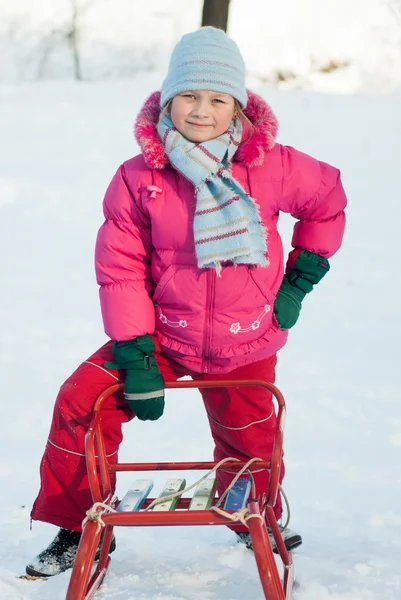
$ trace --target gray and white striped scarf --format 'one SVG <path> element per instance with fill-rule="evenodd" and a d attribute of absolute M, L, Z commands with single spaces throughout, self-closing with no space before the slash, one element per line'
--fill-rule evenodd
<path fill-rule="evenodd" d="M 216 138 L 202 143 L 194 143 L 185 138 L 174 126 L 169 115 L 165 114 L 158 127 L 158 131 L 171 164 L 195 186 L 196 204 L 194 223 L 194 238 L 198 267 L 216 268 L 219 274 L 221 261 L 232 261 L 237 264 L 253 264 L 264 266 L 268 265 L 267 248 L 267 233 L 262 223 L 257 203 L 248 195 L 239 182 L 234 179 L 230 173 L 231 161 L 240 143 L 242 136 L 242 125 L 239 119 L 233 120 L 227 132 Z"/>

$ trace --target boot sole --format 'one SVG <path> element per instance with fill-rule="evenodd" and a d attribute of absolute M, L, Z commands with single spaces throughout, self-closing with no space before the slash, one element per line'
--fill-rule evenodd
<path fill-rule="evenodd" d="M 46 578 L 53 577 L 66 571 L 74 566 L 71 565 L 62 570 L 57 573 L 52 574 L 48 574 L 37 571 L 29 565 L 25 569 L 27 575 L 34 577 L 41 578 Z M 115 551 L 116 547 L 116 541 L 114 535 L 110 545 L 109 554 Z M 98 561 L 100 557 L 100 549 L 98 549 L 95 556 L 95 561 Z"/>
<path fill-rule="evenodd" d="M 284 544 L 288 552 L 291 552 L 297 548 L 302 545 L 302 537 L 298 534 L 288 538 L 284 540 Z M 237 536 L 237 542 L 245 545 L 247 549 L 253 552 L 253 548 L 250 542 L 246 543 Z M 279 554 L 278 548 L 272 540 L 270 540 L 271 545 L 272 549 L 275 554 Z"/>
<path fill-rule="evenodd" d="M 291 552 L 297 548 L 302 545 L 302 540 L 301 536 L 295 536 L 293 537 L 288 539 L 284 541 L 284 544 L 288 552 Z M 275 554 L 279 554 L 279 552 L 277 546 L 273 546 L 273 551 Z"/>

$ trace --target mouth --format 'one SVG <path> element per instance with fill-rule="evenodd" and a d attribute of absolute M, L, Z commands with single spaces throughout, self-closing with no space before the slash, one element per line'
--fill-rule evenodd
<path fill-rule="evenodd" d="M 187 122 L 187 124 L 193 127 L 201 129 L 210 127 L 212 125 L 208 124 L 202 124 L 191 122 Z"/>

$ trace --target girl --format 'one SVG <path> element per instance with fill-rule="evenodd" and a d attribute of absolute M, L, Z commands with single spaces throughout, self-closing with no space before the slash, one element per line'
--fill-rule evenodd
<path fill-rule="evenodd" d="M 32 518 L 55 524 L 61 529 L 51 544 L 27 568 L 28 574 L 50 576 L 72 567 L 85 513 L 92 504 L 85 467 L 84 438 L 97 394 L 116 381 L 125 381 L 125 398 L 115 397 L 105 407 L 106 450 L 111 462 L 115 462 L 122 437 L 121 425 L 136 416 L 141 420 L 158 420 L 164 411 L 164 383 L 188 375 L 201 380 L 238 379 L 262 379 L 274 382 L 277 352 L 287 341 L 288 331 L 297 321 L 304 298 L 330 269 L 328 260 L 340 247 L 344 229 L 346 199 L 337 169 L 275 142 L 278 122 L 270 108 L 259 96 L 245 89 L 245 65 L 237 46 L 224 32 L 207 26 L 184 36 L 174 49 L 161 92 L 150 95 L 137 119 L 135 133 L 142 153 L 121 165 L 107 190 L 104 202 L 105 221 L 99 232 L 96 249 L 96 268 L 105 333 L 112 339 L 81 364 L 61 388 L 56 401 L 50 434 L 41 466 L 41 489 L 32 509 Z M 215 444 L 214 460 L 230 456 L 245 460 L 253 456 L 270 459 L 276 423 L 269 392 L 257 388 L 205 389 L 201 391 Z M 289 212 L 297 220 L 284 276 L 282 244 L 276 227 L 280 211 Z M 257 493 L 267 490 L 268 473 L 255 473 Z M 228 487 L 232 475 L 219 471 L 219 493 Z M 291 533 L 285 541 L 290 549 L 302 543 L 300 535 Z M 241 542 L 250 543 L 244 526 L 232 526 Z M 274 509 L 278 520 L 283 514 L 280 497 Z"/>

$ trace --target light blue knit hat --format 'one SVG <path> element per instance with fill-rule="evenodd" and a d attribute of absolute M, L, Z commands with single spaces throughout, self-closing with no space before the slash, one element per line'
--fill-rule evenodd
<path fill-rule="evenodd" d="M 170 60 L 168 72 L 162 86 L 160 105 L 164 107 L 176 94 L 189 90 L 210 90 L 231 95 L 245 108 L 247 103 L 247 95 L 245 85 L 245 63 L 236 43 L 221 30 L 213 27 L 203 27 L 194 32 L 184 35 L 174 48 Z"/>

